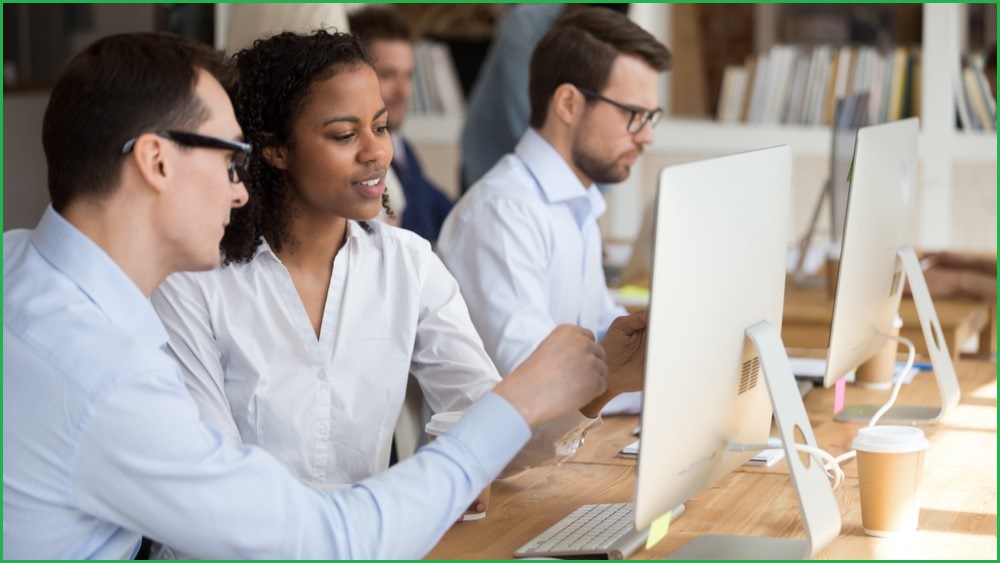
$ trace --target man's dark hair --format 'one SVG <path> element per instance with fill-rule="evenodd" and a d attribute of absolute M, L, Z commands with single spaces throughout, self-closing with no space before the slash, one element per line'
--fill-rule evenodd
<path fill-rule="evenodd" d="M 283 173 L 266 162 L 262 155 L 264 147 L 293 147 L 291 135 L 294 123 L 308 103 L 312 84 L 340 73 L 366 66 L 375 69 L 370 55 L 353 35 L 320 29 L 308 35 L 287 32 L 254 41 L 252 46 L 235 54 L 234 59 L 239 78 L 235 99 L 236 114 L 246 141 L 253 145 L 254 151 L 250 158 L 249 173 L 244 183 L 250 197 L 246 205 L 233 211 L 222 242 L 225 264 L 251 261 L 262 237 L 267 237 L 272 244 L 272 250 L 278 253 L 289 239 L 288 225 L 290 214 L 286 185 Z M 388 211 L 388 196 L 383 193 L 383 205 Z"/>
<path fill-rule="evenodd" d="M 529 95 L 531 109 L 530 126 L 541 127 L 545 121 L 550 100 L 559 86 L 566 83 L 600 92 L 606 87 L 614 61 L 618 55 L 629 55 L 641 60 L 660 73 L 670 69 L 671 54 L 665 46 L 623 14 L 604 7 L 573 11 L 562 16 L 536 46 L 530 62 Z"/>
<path fill-rule="evenodd" d="M 414 38 L 413 30 L 404 14 L 394 6 L 388 5 L 379 6 L 369 5 L 348 14 L 349 29 L 363 44 L 367 45 L 376 40 L 413 42 Z"/>
<path fill-rule="evenodd" d="M 127 140 L 144 132 L 167 129 L 194 129 L 209 117 L 208 110 L 195 93 L 199 69 L 203 69 L 219 80 L 224 87 L 232 85 L 232 74 L 221 55 L 204 43 L 174 35 L 158 33 L 132 33 L 109 36 L 97 41 L 71 60 L 55 84 L 43 119 L 42 140 L 48 166 L 48 186 L 53 207 L 59 212 L 77 198 L 101 199 L 110 195 L 119 182 L 123 162 L 122 147 Z"/>

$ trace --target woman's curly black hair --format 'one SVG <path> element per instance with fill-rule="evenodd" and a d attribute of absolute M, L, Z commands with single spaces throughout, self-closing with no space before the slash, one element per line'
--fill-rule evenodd
<path fill-rule="evenodd" d="M 247 205 L 233 210 L 231 221 L 221 242 L 225 264 L 250 261 L 264 235 L 273 245 L 273 251 L 278 252 L 288 240 L 290 214 L 287 189 L 282 172 L 270 166 L 263 158 L 263 148 L 267 146 L 290 146 L 292 126 L 308 101 L 309 88 L 314 82 L 327 79 L 344 70 L 352 70 L 364 65 L 374 68 L 373 60 L 363 46 L 350 34 L 321 30 L 305 35 L 287 32 L 254 41 L 252 46 L 235 54 L 233 59 L 239 78 L 233 97 L 236 115 L 246 141 L 254 146 L 245 185 L 250 197 Z M 383 195 L 382 204 L 389 214 L 388 195 Z"/>

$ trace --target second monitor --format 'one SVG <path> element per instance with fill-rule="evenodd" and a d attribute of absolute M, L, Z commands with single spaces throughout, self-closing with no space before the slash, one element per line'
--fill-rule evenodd
<path fill-rule="evenodd" d="M 830 387 L 839 379 L 874 355 L 889 342 L 893 322 L 899 306 L 905 281 L 909 280 L 941 396 L 941 407 L 899 405 L 889 410 L 881 420 L 899 423 L 929 423 L 937 420 L 959 401 L 959 387 L 944 337 L 915 252 L 908 245 L 910 220 L 916 196 L 918 119 L 910 119 L 861 128 L 858 132 L 851 176 L 841 254 L 834 304 L 824 385 Z M 851 405 L 838 415 L 838 420 L 869 421 L 880 405 Z"/>
<path fill-rule="evenodd" d="M 691 541 L 671 556 L 679 558 L 786 559 L 812 557 L 840 532 L 840 515 L 826 474 L 817 462 L 806 468 L 792 449 L 797 432 L 813 447 L 816 443 L 780 338 L 791 199 L 791 167 L 789 147 L 783 146 L 666 168 L 661 172 L 656 207 L 642 420 L 642 441 L 637 464 L 636 525 L 640 530 L 742 465 L 768 441 L 773 411 L 782 438 L 805 525 L 806 539 L 729 536 L 704 536 Z"/>

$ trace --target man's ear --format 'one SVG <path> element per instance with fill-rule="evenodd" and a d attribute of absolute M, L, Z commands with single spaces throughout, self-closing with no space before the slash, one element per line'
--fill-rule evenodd
<path fill-rule="evenodd" d="M 154 134 L 143 134 L 138 137 L 130 153 L 126 157 L 131 159 L 142 177 L 154 190 L 162 192 L 168 188 L 174 170 L 170 155 L 174 154 L 166 148 L 169 141 Z"/>
<path fill-rule="evenodd" d="M 585 103 L 585 98 L 574 86 L 568 83 L 563 83 L 557 87 L 553 95 L 550 110 L 559 120 L 569 125 L 575 124 L 582 114 Z"/>

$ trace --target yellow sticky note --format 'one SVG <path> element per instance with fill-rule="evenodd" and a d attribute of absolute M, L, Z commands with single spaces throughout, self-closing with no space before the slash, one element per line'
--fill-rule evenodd
<path fill-rule="evenodd" d="M 650 295 L 650 289 L 631 284 L 627 284 L 619 288 L 619 294 L 621 297 L 634 298 L 643 298 L 648 299 Z"/>
<path fill-rule="evenodd" d="M 672 511 L 669 511 L 653 521 L 650 527 L 649 533 L 647 537 L 645 548 L 649 549 L 658 543 L 667 535 L 672 518 Z"/>

